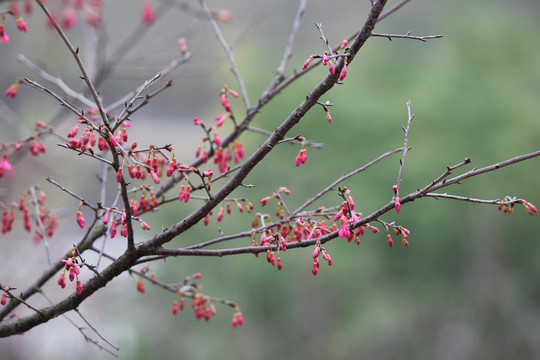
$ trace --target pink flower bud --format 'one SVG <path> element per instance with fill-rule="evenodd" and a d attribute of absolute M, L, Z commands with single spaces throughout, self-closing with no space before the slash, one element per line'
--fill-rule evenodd
<path fill-rule="evenodd" d="M 217 222 L 221 222 L 223 218 L 224 214 L 224 210 L 223 207 L 221 207 L 218 213 L 217 218 Z"/>
<path fill-rule="evenodd" d="M 336 74 L 335 73 L 335 68 L 332 62 L 333 61 L 329 61 L 328 63 L 329 69 L 329 73 L 332 75 Z"/>
<path fill-rule="evenodd" d="M 19 16 L 16 20 L 16 25 L 19 30 L 25 32 L 29 31 L 28 30 L 27 26 L 25 22 L 22 17 Z"/>
<path fill-rule="evenodd" d="M 312 60 L 313 60 L 314 56 L 312 55 L 311 57 L 306 60 L 302 67 L 302 70 L 304 70 L 308 67 Z"/>
<path fill-rule="evenodd" d="M 313 257 L 314 259 L 318 257 L 319 256 L 320 248 L 319 246 L 316 246 L 313 252 Z"/>
<path fill-rule="evenodd" d="M 316 262 L 314 262 L 312 269 L 312 273 L 315 277 L 317 275 L 318 271 L 318 267 Z"/>
<path fill-rule="evenodd" d="M 5 292 L 2 295 L 0 302 L 1 305 L 5 305 L 7 302 L 7 296 Z"/>
<path fill-rule="evenodd" d="M 120 167 L 117 172 L 116 177 L 116 181 L 119 183 L 121 183 L 123 176 L 123 172 L 122 167 Z"/>
<path fill-rule="evenodd" d="M 156 172 L 152 171 L 151 174 L 152 178 L 155 183 L 155 184 L 159 184 L 160 183 L 160 179 L 158 174 Z"/>
<path fill-rule="evenodd" d="M 177 44 L 179 47 L 182 54 L 185 54 L 187 51 L 187 43 L 185 38 L 180 38 L 177 42 Z"/>
<path fill-rule="evenodd" d="M 282 261 L 280 257 L 278 257 L 277 262 L 277 269 L 280 270 L 282 269 Z"/>
<path fill-rule="evenodd" d="M 178 312 L 178 302 L 176 299 L 173 303 L 172 312 L 173 316 L 176 316 Z"/>
<path fill-rule="evenodd" d="M 14 98 L 18 93 L 18 89 L 19 83 L 17 82 L 13 84 L 5 91 L 4 95 L 7 97 Z"/>
<path fill-rule="evenodd" d="M 63 288 L 65 288 L 66 284 L 65 274 L 62 272 L 57 282 L 59 286 L 60 285 Z"/>
<path fill-rule="evenodd" d="M 388 234 L 387 237 L 387 242 L 390 248 L 394 247 L 393 246 L 393 240 L 390 234 Z"/>
<path fill-rule="evenodd" d="M 79 280 L 77 280 L 76 286 L 76 290 L 77 294 L 81 294 L 83 289 L 82 286 L 81 281 Z"/>
<path fill-rule="evenodd" d="M 341 81 L 345 80 L 344 79 L 347 75 L 347 66 L 345 63 L 340 73 L 339 80 Z"/>
<path fill-rule="evenodd" d="M 78 211 L 76 217 L 77 222 L 80 227 L 83 228 L 84 228 L 85 224 L 85 219 L 84 219 L 82 214 L 81 211 Z"/>
<path fill-rule="evenodd" d="M 322 61 L 323 65 L 326 66 L 329 60 L 327 53 L 328 52 L 324 52 L 323 54 Z"/>
<path fill-rule="evenodd" d="M 137 282 L 137 289 L 140 293 L 144 294 L 145 292 L 145 287 L 143 282 L 141 278 L 139 278 Z"/>
<path fill-rule="evenodd" d="M 399 213 L 401 208 L 401 203 L 399 197 L 396 197 L 395 202 L 395 204 L 396 212 Z"/>
<path fill-rule="evenodd" d="M 342 41 L 340 48 L 343 49 L 348 45 L 348 40 L 346 39 Z"/>
<path fill-rule="evenodd" d="M 212 177 L 214 173 L 212 169 L 210 169 L 206 171 L 202 174 L 210 180 Z"/>
<path fill-rule="evenodd" d="M 186 186 L 186 191 L 184 197 L 184 202 L 187 203 L 189 201 L 190 197 L 190 186 L 188 186 L 190 185 Z"/>
<path fill-rule="evenodd" d="M 141 15 L 143 23 L 148 26 L 152 25 L 155 19 L 154 7 L 152 1 L 148 0 L 144 2 Z"/>

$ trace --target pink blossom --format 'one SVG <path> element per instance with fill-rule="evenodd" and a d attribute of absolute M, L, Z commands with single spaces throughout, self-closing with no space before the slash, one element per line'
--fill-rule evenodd
<path fill-rule="evenodd" d="M 155 19 L 154 7 L 152 1 L 148 0 L 144 2 L 141 15 L 143 23 L 147 25 L 148 26 L 152 25 Z"/>
<path fill-rule="evenodd" d="M 9 87 L 4 93 L 4 96 L 12 98 L 16 97 L 16 96 L 18 93 L 19 82 L 17 81 Z"/>
<path fill-rule="evenodd" d="M 329 61 L 328 63 L 329 69 L 329 73 L 332 75 L 336 74 L 335 73 L 335 68 L 332 62 L 333 61 Z"/>
<path fill-rule="evenodd" d="M 66 284 L 66 281 L 64 272 L 62 272 L 57 282 L 59 286 L 60 285 L 63 288 L 65 288 Z"/>
<path fill-rule="evenodd" d="M 22 17 L 18 17 L 16 20 L 16 25 L 19 30 L 25 32 L 29 31 L 28 30 L 27 26 L 25 22 Z"/>
<path fill-rule="evenodd" d="M 77 222 L 80 227 L 83 228 L 84 228 L 85 224 L 85 219 L 84 219 L 82 214 L 81 211 L 78 211 L 76 217 Z"/>

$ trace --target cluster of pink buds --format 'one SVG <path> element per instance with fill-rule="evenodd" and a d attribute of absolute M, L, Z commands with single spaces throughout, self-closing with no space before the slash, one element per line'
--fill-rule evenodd
<path fill-rule="evenodd" d="M 235 307 L 235 311 L 231 322 L 231 325 L 233 329 L 237 327 L 242 327 L 244 323 L 243 315 L 242 314 L 238 308 L 239 307 Z"/>
<path fill-rule="evenodd" d="M 7 13 L 12 15 L 15 19 L 16 23 L 16 26 L 19 31 L 26 32 L 28 31 L 27 25 L 21 16 L 20 11 L 18 5 L 16 1 L 11 1 L 9 5 L 9 10 Z M 0 17 L 0 43 L 9 43 L 9 39 L 10 39 L 8 35 L 5 31 L 5 17 L 4 12 Z"/>
<path fill-rule="evenodd" d="M 507 202 L 507 204 L 499 204 L 498 207 L 498 211 L 503 211 L 504 213 L 511 214 L 513 213 L 515 203 L 521 203 L 525 208 L 527 212 L 531 215 L 533 215 L 537 213 L 537 208 L 531 203 L 523 199 L 519 199 L 519 200 L 510 196 L 505 196 L 505 197 L 502 202 Z"/>
<path fill-rule="evenodd" d="M 328 253 L 325 248 L 321 246 L 321 242 L 317 240 L 313 253 L 312 258 L 313 256 L 314 261 L 312 269 L 312 273 L 315 277 L 316 276 L 320 267 L 319 255 L 321 255 L 324 260 L 327 261 L 329 267 L 330 266 L 334 263 L 333 262 L 331 257 Z"/>
<path fill-rule="evenodd" d="M 78 277 L 80 270 L 77 264 L 77 260 L 76 255 L 77 255 L 77 251 L 74 247 L 71 251 L 70 256 L 67 260 L 61 260 L 61 262 L 65 264 L 65 266 L 57 282 L 63 289 L 66 285 L 66 274 L 65 276 L 66 270 L 69 274 L 69 279 L 72 283 L 76 278 L 76 292 L 81 295 L 82 291 L 82 285 Z"/>
<path fill-rule="evenodd" d="M 302 142 L 302 146 L 301 149 L 295 159 L 295 164 L 298 168 L 301 164 L 305 164 L 307 159 L 307 151 L 305 146 L 304 139 L 305 138 L 301 137 L 300 138 Z"/>
<path fill-rule="evenodd" d="M 407 229 L 401 226 L 395 226 L 393 222 L 392 224 L 388 224 L 393 228 L 393 232 L 397 235 L 401 237 L 402 242 L 405 247 L 409 247 L 409 243 L 407 239 L 410 233 L 411 232 Z M 387 241 L 388 244 L 392 249 L 393 245 L 393 240 L 391 235 L 390 234 L 389 229 L 387 224 L 384 224 L 385 227 L 387 232 Z"/>

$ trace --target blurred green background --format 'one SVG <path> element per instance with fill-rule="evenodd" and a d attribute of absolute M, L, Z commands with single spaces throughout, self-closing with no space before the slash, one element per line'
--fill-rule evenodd
<path fill-rule="evenodd" d="M 79 308 L 103 336 L 120 347 L 119 358 L 242 359 L 509 359 L 540 359 L 540 249 L 537 217 L 530 217 L 521 206 L 511 216 L 496 212 L 496 207 L 445 200 L 423 199 L 405 205 L 399 215 L 390 212 L 381 219 L 396 222 L 411 230 L 409 249 L 397 244 L 389 250 L 384 234 L 367 234 L 359 247 L 336 238 L 326 246 L 334 261 L 332 268 L 323 264 L 316 278 L 311 273 L 311 249 L 282 253 L 283 268 L 281 272 L 251 255 L 220 258 L 178 258 L 151 265 L 158 279 L 176 283 L 193 272 L 203 272 L 201 283 L 206 294 L 239 302 L 246 322 L 243 328 L 231 330 L 232 310 L 217 304 L 218 313 L 208 324 L 195 320 L 187 301 L 185 311 L 174 318 L 170 312 L 174 296 L 148 284 L 146 295 L 135 292 L 136 277 L 121 276 Z M 475 168 L 537 150 L 540 143 L 540 4 L 535 1 L 418 1 L 412 2 L 376 26 L 376 32 L 421 35 L 444 34 L 443 38 L 425 43 L 413 40 L 371 38 L 350 66 L 348 77 L 321 100 L 335 104 L 331 109 L 334 122 L 329 125 L 321 108 L 313 108 L 292 133 L 326 145 L 321 149 L 308 149 L 308 163 L 296 169 L 293 162 L 300 146 L 281 144 L 245 182 L 257 186 L 234 194 L 249 197 L 259 211 L 274 211 L 255 204 L 281 186 L 289 186 L 288 207 L 292 210 L 340 176 L 403 144 L 402 126 L 407 122 L 406 102 L 410 99 L 415 117 L 409 137 L 410 146 L 400 192 L 402 196 L 426 185 L 450 166 L 470 157 Z M 145 35 L 99 90 L 109 104 L 156 73 L 178 55 L 175 40 L 184 35 L 194 56 L 191 62 L 170 75 L 175 84 L 134 117 L 131 139 L 142 145 L 173 143 L 181 160 L 189 162 L 202 135 L 191 123 L 195 115 L 210 122 L 219 111 L 219 90 L 225 83 L 238 90 L 228 64 L 208 24 L 172 9 Z M 253 104 L 267 87 L 279 62 L 299 2 L 281 0 L 271 2 L 209 1 L 210 7 L 231 9 L 235 18 L 221 28 L 230 41 Z M 73 62 L 54 33 L 43 30 L 44 18 L 38 12 L 28 19 L 29 34 L 20 34 L 7 25 L 12 37 L 10 44 L 0 44 L 0 89 L 6 89 L 18 75 L 40 78 L 15 60 L 19 52 L 76 88 L 79 84 Z M 313 22 L 321 22 L 327 38 L 336 45 L 361 26 L 369 8 L 369 1 L 309 1 L 288 71 L 298 70 L 309 55 L 325 50 Z M 19 192 L 49 175 L 88 198 L 96 195 L 93 162 L 56 149 L 50 138 L 45 157 L 21 160 L 16 183 L 1 179 L 2 201 L 17 199 Z M 21 336 L 0 340 L 0 352 L 10 358 L 104 358 L 109 356 L 87 342 L 62 316 Z M 518 196 L 540 206 L 538 187 L 540 161 L 536 159 L 447 188 L 448 193 L 488 199 Z M 93 46 L 102 39 L 83 23 L 69 33 L 91 68 L 95 57 L 113 50 L 139 22 L 140 1 L 117 1 L 106 2 L 107 46 L 94 53 Z M 54 100 L 23 86 L 17 99 L 0 101 L 1 142 L 29 134 L 34 120 L 47 120 L 59 109 Z M 21 235 L 0 237 L 0 280 L 24 289 L 45 266 L 43 251 Z M 342 184 L 350 188 L 358 209 L 367 215 L 390 200 L 399 165 L 397 154 Z M 326 69 L 316 69 L 286 90 L 259 114 L 252 125 L 272 131 L 326 74 Z M 45 184 L 51 205 L 57 208 L 62 224 L 50 250 L 61 255 L 79 237 L 73 217 L 74 201 Z M 153 232 L 176 222 L 199 204 L 193 199 L 189 204 L 164 207 L 149 219 Z M 219 236 L 215 220 L 207 227 L 199 226 L 172 242 L 174 248 Z M 248 229 L 252 215 L 234 215 L 219 225 L 227 233 Z M 241 136 L 249 156 L 265 138 L 261 134 L 248 133 Z M 335 191 L 316 205 L 339 205 Z M 51 298 L 59 299 L 66 294 L 52 284 L 47 290 Z M 110 253 L 119 253 L 124 245 L 119 241 L 110 243 Z M 61 113 L 66 133 L 75 119 Z M 43 164 L 71 160 L 69 169 Z M 238 118 L 243 114 L 240 100 L 232 103 Z M 21 269 L 19 251 L 29 255 L 27 262 Z M 80 170 L 89 173 L 88 182 L 79 178 Z M 248 238 L 234 245 L 248 245 Z"/>

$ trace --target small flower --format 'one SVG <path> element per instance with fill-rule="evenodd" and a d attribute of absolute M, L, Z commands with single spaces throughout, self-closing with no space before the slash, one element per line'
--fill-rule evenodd
<path fill-rule="evenodd" d="M 216 119 L 216 125 L 217 127 L 221 127 L 223 124 L 226 118 L 226 115 L 228 114 L 219 114 L 221 115 L 216 116 L 215 121 Z"/>
<path fill-rule="evenodd" d="M 82 228 L 84 228 L 85 224 L 85 219 L 84 219 L 82 214 L 80 210 L 77 213 L 76 218 L 78 225 Z"/>
<path fill-rule="evenodd" d="M 2 295 L 0 302 L 1 305 L 5 305 L 7 302 L 7 296 L 5 292 Z"/>
<path fill-rule="evenodd" d="M 76 291 L 78 295 L 79 293 L 79 296 L 82 292 L 82 285 L 80 280 L 77 280 L 76 287 Z"/>
<path fill-rule="evenodd" d="M 277 269 L 280 270 L 282 269 L 282 261 L 280 257 L 278 257 L 277 262 Z"/>
<path fill-rule="evenodd" d="M 320 251 L 320 247 L 318 246 L 316 246 L 313 252 L 313 259 L 317 258 L 319 255 Z"/>
<path fill-rule="evenodd" d="M 332 123 L 332 118 L 330 112 L 330 110 L 329 109 L 325 107 L 325 111 L 327 119 L 330 124 Z"/>
<path fill-rule="evenodd" d="M 206 171 L 202 174 L 206 177 L 207 177 L 210 181 L 214 173 L 212 169 L 210 169 Z"/>
<path fill-rule="evenodd" d="M 302 70 L 305 70 L 309 65 L 314 58 L 314 55 L 311 56 L 306 60 L 302 67 Z"/>
<path fill-rule="evenodd" d="M 272 197 L 273 196 L 267 196 L 260 200 L 261 205 L 264 206 L 267 204 Z"/>
<path fill-rule="evenodd" d="M 118 183 L 122 183 L 121 182 L 123 178 L 123 171 L 122 167 L 120 167 L 117 172 L 116 175 L 116 180 Z"/>
<path fill-rule="evenodd" d="M 16 98 L 15 97 L 18 93 L 19 82 L 18 80 L 13 84 L 5 91 L 4 96 L 12 98 Z"/>
<path fill-rule="evenodd" d="M 59 286 L 60 285 L 63 288 L 65 288 L 66 284 L 66 281 L 65 274 L 66 273 L 62 272 L 57 282 Z"/>
<path fill-rule="evenodd" d="M 19 30 L 25 32 L 29 31 L 28 30 L 27 26 L 25 22 L 22 17 L 19 16 L 16 20 L 16 25 Z"/>
<path fill-rule="evenodd" d="M 387 237 L 387 242 L 390 248 L 394 247 L 393 246 L 393 240 L 390 234 L 388 234 Z"/>
<path fill-rule="evenodd" d="M 295 159 L 295 164 L 298 168 L 301 164 L 305 164 L 305 163 L 307 159 L 307 150 L 304 148 L 302 148 Z"/>
<path fill-rule="evenodd" d="M 339 80 L 341 81 L 345 80 L 344 79 L 347 75 L 347 64 L 345 63 L 340 73 Z"/>
<path fill-rule="evenodd" d="M 313 265 L 312 269 L 312 273 L 315 277 L 317 275 L 318 271 L 318 267 L 317 262 L 314 262 Z"/>
<path fill-rule="evenodd" d="M 137 289 L 140 293 L 144 294 L 145 292 L 145 287 L 143 282 L 141 278 L 139 277 L 138 281 L 137 282 Z"/>
<path fill-rule="evenodd" d="M 152 25 L 155 19 L 154 7 L 152 1 L 148 0 L 144 2 L 141 15 L 143 23 L 147 25 L 148 26 Z"/>
<path fill-rule="evenodd" d="M 224 210 L 223 207 L 221 207 L 218 213 L 217 218 L 217 222 L 221 222 L 223 218 L 224 214 Z"/>
<path fill-rule="evenodd" d="M 328 63 L 329 69 L 329 73 L 332 75 L 336 74 L 335 73 L 335 68 L 332 62 L 333 61 L 329 61 Z"/>
<path fill-rule="evenodd" d="M 180 38 L 177 42 L 177 44 L 179 47 L 182 54 L 185 54 L 187 51 L 187 43 L 185 38 Z"/>
<path fill-rule="evenodd" d="M 347 46 L 348 42 L 348 40 L 346 39 L 342 41 L 340 48 L 341 50 L 345 48 Z"/>
<path fill-rule="evenodd" d="M 328 52 L 324 52 L 323 54 L 322 61 L 323 65 L 326 66 L 329 60 L 327 53 Z"/>
<path fill-rule="evenodd" d="M 176 316 L 178 312 L 178 301 L 176 300 L 175 299 L 173 303 L 172 312 L 173 316 Z"/>

